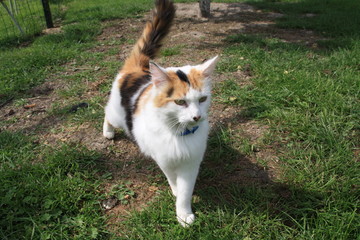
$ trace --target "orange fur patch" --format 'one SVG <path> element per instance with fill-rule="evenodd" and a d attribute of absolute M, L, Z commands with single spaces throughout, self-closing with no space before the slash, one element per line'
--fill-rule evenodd
<path fill-rule="evenodd" d="M 172 101 L 184 98 L 188 91 L 190 87 L 194 88 L 196 90 L 201 90 L 203 86 L 203 76 L 202 72 L 196 69 L 191 69 L 191 70 L 188 76 L 190 83 L 189 87 L 189 84 L 179 79 L 178 75 L 173 71 L 168 71 L 167 74 L 169 79 L 167 83 L 163 86 L 161 86 L 161 92 L 155 97 L 154 102 L 155 107 L 161 107 Z M 140 97 L 139 102 L 135 114 L 139 114 L 139 113 L 144 106 L 149 100 L 149 93 L 153 86 L 154 85 L 149 85 L 144 91 Z M 136 79 L 136 78 L 140 77 L 145 74 L 142 72 L 134 72 L 131 79 Z M 133 82 L 132 84 L 131 80 L 127 82 L 127 88 L 132 86 Z M 123 83 L 124 79 L 119 79 L 120 83 Z"/>
<path fill-rule="evenodd" d="M 151 22 L 148 22 L 145 27 L 143 31 L 142 35 L 134 46 L 130 55 L 126 60 L 124 65 L 122 69 L 122 72 L 136 72 L 144 70 L 149 70 L 149 63 L 150 57 L 141 52 L 144 47 L 146 42 L 149 42 L 149 37 L 151 33 L 153 30 L 153 26 Z"/>
<path fill-rule="evenodd" d="M 197 70 L 198 69 L 192 68 L 188 76 L 189 82 L 190 80 L 191 87 L 195 89 L 196 90 L 200 91 L 202 89 L 203 85 L 203 81 L 204 77 L 201 71 Z"/>
<path fill-rule="evenodd" d="M 167 72 L 167 73 L 169 80 L 166 84 L 166 85 L 162 87 L 162 92 L 157 95 L 154 101 L 154 103 L 156 107 L 161 107 L 168 103 L 169 102 L 174 101 L 174 100 L 183 98 L 185 96 L 189 89 L 189 85 L 186 83 L 180 80 L 176 73 L 172 71 Z"/>

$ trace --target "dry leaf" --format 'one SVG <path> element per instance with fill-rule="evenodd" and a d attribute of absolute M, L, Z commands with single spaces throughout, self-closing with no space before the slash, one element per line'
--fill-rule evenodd
<path fill-rule="evenodd" d="M 237 97 L 229 97 L 229 99 L 232 103 L 233 102 L 237 100 Z"/>
<path fill-rule="evenodd" d="M 149 189 L 149 191 L 154 192 L 158 191 L 160 189 L 158 187 L 154 186 L 150 186 Z"/>
<path fill-rule="evenodd" d="M 36 106 L 36 104 L 30 104 L 22 106 L 26 109 L 28 109 L 32 108 Z"/>

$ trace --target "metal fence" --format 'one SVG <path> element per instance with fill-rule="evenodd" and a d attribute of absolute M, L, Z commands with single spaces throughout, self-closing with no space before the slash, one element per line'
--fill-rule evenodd
<path fill-rule="evenodd" d="M 30 36 L 33 36 L 40 33 L 46 27 L 46 23 L 44 15 L 44 11 L 42 3 L 42 0 L 0 0 L 0 45 L 2 42 L 13 41 Z"/>

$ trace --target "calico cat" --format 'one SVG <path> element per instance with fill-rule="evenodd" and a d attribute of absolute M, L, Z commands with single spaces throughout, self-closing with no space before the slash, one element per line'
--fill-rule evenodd
<path fill-rule="evenodd" d="M 141 150 L 144 154 L 153 158 L 166 176 L 173 194 L 176 198 L 176 216 L 182 226 L 187 226 L 193 222 L 195 218 L 191 208 L 191 199 L 200 164 L 202 160 L 206 147 L 209 129 L 207 114 L 210 103 L 211 93 L 211 77 L 217 61 L 217 56 L 199 65 L 191 66 L 163 68 L 150 60 L 155 58 L 161 46 L 162 41 L 169 31 L 175 14 L 174 4 L 168 0 L 156 0 L 152 20 L 147 23 L 143 32 L 113 83 L 109 100 L 105 109 L 105 118 L 103 128 L 103 135 L 110 140 L 114 137 L 114 128 L 123 128 L 129 137 L 135 140 Z"/>

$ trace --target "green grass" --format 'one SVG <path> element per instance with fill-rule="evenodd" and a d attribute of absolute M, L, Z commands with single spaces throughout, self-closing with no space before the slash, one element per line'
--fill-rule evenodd
<path fill-rule="evenodd" d="M 34 39 L 40 35 L 42 31 L 46 28 L 46 23 L 44 15 L 43 7 L 40 1 L 35 0 L 17 1 L 10 1 L 3 1 L 7 7 L 11 12 L 23 31 L 23 33 L 21 33 L 17 26 L 16 26 L 8 13 L 5 8 L 1 4 L 0 11 L 0 22 L 1 20 L 0 29 L 0 48 L 4 46 L 16 46 L 22 43 L 34 40 Z M 54 25 L 57 26 L 59 22 L 63 17 L 65 4 L 72 0 L 53 0 L 49 1 L 51 12 L 52 17 Z M 12 2 L 14 7 L 11 9 L 11 3 Z"/>
<path fill-rule="evenodd" d="M 136 17 L 140 13 L 151 8 L 153 2 L 144 0 L 135 1 L 125 0 L 120 1 L 106 0 L 101 2 L 94 0 L 81 0 L 79 1 L 71 1 L 68 5 L 69 9 L 65 15 L 65 22 L 68 23 L 82 21 L 87 21 L 95 19 L 100 20 L 106 20 L 118 18 L 132 17 Z"/>
<path fill-rule="evenodd" d="M 1 132 L 0 137 L 1 168 L 0 181 L 2 186 L 0 197 L 1 206 L 0 235 L 2 239 L 100 239 L 107 235 L 104 223 L 105 219 L 99 206 L 100 192 L 100 178 L 98 174 L 99 169 L 95 167 L 101 159 L 99 154 L 80 148 L 76 149 L 65 146 L 55 151 L 49 148 L 45 150 L 30 138 L 17 133 Z"/>
<path fill-rule="evenodd" d="M 165 57 L 170 56 L 177 55 L 181 53 L 181 46 L 174 46 L 176 47 L 171 47 L 162 49 L 160 55 Z"/>
<path fill-rule="evenodd" d="M 0 27 L 0 45 L 6 44 L 11 41 L 18 42 L 22 40 L 30 38 L 34 35 L 39 34 L 45 26 L 45 20 L 43 16 L 43 12 L 41 2 L 37 1 L 31 1 L 19 2 L 12 1 L 12 3 L 16 3 L 17 7 L 11 8 L 10 1 L 4 1 L 4 3 L 8 9 L 13 15 L 17 22 L 20 26 L 23 32 L 23 33 L 16 27 L 6 9 L 1 4 L 0 11 L 0 18 L 1 22 Z"/>
<path fill-rule="evenodd" d="M 345 16 L 350 16 L 360 10 L 360 4 L 352 2 L 328 1 L 301 1 L 294 3 L 287 1 L 283 4 L 267 2 L 260 5 L 268 9 L 281 11 L 287 15 L 280 21 L 280 26 L 314 29 L 333 39 L 322 41 L 320 49 L 312 50 L 300 45 L 288 43 L 258 35 L 231 35 L 226 40 L 231 46 L 225 49 L 225 55 L 232 56 L 223 60 L 219 67 L 221 71 L 229 72 L 236 71 L 238 66 L 250 65 L 254 75 L 253 84 L 242 88 L 235 79 L 222 83 L 219 98 L 225 103 L 244 107 L 243 116 L 267 121 L 271 126 L 273 131 L 278 137 L 277 141 L 283 142 L 283 155 L 281 159 L 284 170 L 284 182 L 291 186 L 297 186 L 309 192 L 316 192 L 320 196 L 318 209 L 310 206 L 309 210 L 313 211 L 311 218 L 299 209 L 295 210 L 301 214 L 291 219 L 298 232 L 292 236 L 302 239 L 356 239 L 359 234 L 360 219 L 358 212 L 359 199 L 356 193 L 358 189 L 356 182 L 360 181 L 359 164 L 354 153 L 359 149 L 359 127 L 360 107 L 359 102 L 360 76 L 358 62 L 360 51 L 359 35 L 355 30 L 360 26 L 358 21 L 350 21 Z M 311 12 L 314 10 L 319 16 L 307 21 L 293 13 L 301 13 Z M 291 216 L 295 209 L 284 213 Z M 347 24 L 352 27 L 343 28 Z M 230 101 L 231 97 L 237 101 Z M 346 46 L 341 42 L 345 40 Z M 322 4 L 328 4 L 327 8 Z"/>
<path fill-rule="evenodd" d="M 128 204 L 128 196 L 134 196 L 134 192 L 128 187 L 129 183 L 125 182 L 113 183 L 109 192 L 104 192 L 104 182 L 112 178 L 111 173 L 106 172 L 104 166 L 104 156 L 96 152 L 88 150 L 80 146 L 71 146 L 63 145 L 57 150 L 47 147 L 40 146 L 35 139 L 18 133 L 0 132 L 0 181 L 2 186 L 0 190 L 0 212 L 2 217 L 0 221 L 0 239 L 111 239 L 113 234 L 108 232 L 103 210 L 100 206 L 100 201 L 115 196 L 123 204 Z"/>
<path fill-rule="evenodd" d="M 265 11 L 277 11 L 285 15 L 277 21 L 278 26 L 289 28 L 312 29 L 326 38 L 318 42 L 319 48 L 309 48 L 300 44 L 288 43 L 261 35 L 233 34 L 224 39 L 225 48 L 217 70 L 221 73 L 231 73 L 243 68 L 251 69 L 251 83 L 245 85 L 233 77 L 215 86 L 214 101 L 242 109 L 240 116 L 243 121 L 252 121 L 270 126 L 270 132 L 255 147 L 242 131 L 225 124 L 217 127 L 209 139 L 207 154 L 198 179 L 193 206 L 198 219 L 192 227 L 184 229 L 175 220 L 174 199 L 168 190 L 161 192 L 155 200 L 142 210 L 132 212 L 110 232 L 106 215 L 100 207 L 100 201 L 113 195 L 126 205 L 128 196 L 137 196 L 126 182 L 112 180 L 104 165 L 106 156 L 77 145 L 62 145 L 58 150 L 41 145 L 36 132 L 28 136 L 18 132 L 0 131 L 0 239 L 245 239 L 359 239 L 360 232 L 359 199 L 360 164 L 355 155 L 359 153 L 360 85 L 359 59 L 360 53 L 359 20 L 355 17 L 360 10 L 360 4 L 355 1 L 288 1 L 253 1 Z M 101 21 L 115 18 L 136 17 L 139 12 L 150 8 L 150 1 L 126 1 L 119 5 L 118 1 L 63 1 L 68 10 L 63 13 L 64 33 L 38 37 L 26 47 L 5 46 L 0 49 L 0 103 L 14 97 L 14 106 L 20 107 L 27 103 L 26 93 L 30 88 L 43 82 L 48 77 L 64 70 L 62 64 L 75 60 L 74 67 L 86 66 L 86 69 L 67 76 L 58 75 L 67 85 L 56 93 L 62 100 L 53 103 L 49 115 L 62 119 L 61 127 L 88 122 L 100 130 L 104 99 L 101 95 L 89 96 L 84 82 L 95 82 L 106 74 L 113 76 L 119 64 L 116 60 L 107 62 L 102 59 L 116 53 L 113 48 L 99 54 L 86 50 L 96 46 L 95 38 L 101 31 Z M 267 165 L 261 158 L 256 164 L 249 160 L 256 148 L 261 148 L 271 144 L 279 159 L 277 166 L 281 172 L 276 182 L 267 179 L 263 184 L 251 179 L 251 170 L 268 179 Z M 73 113 L 67 112 L 71 106 L 85 100 L 90 106 Z M 162 50 L 165 57 L 182 53 L 177 46 Z M 250 171 L 244 173 L 246 181 L 231 178 L 245 167 Z M 109 89 L 108 82 L 98 89 L 104 96 Z M 301 17 L 305 13 L 316 13 L 312 18 Z M 110 184 L 110 191 L 103 190 Z M 62 131 L 56 128 L 48 131 Z"/>
<path fill-rule="evenodd" d="M 79 23 L 72 25 L 64 26 L 64 32 L 60 34 L 49 35 L 38 38 L 32 43 L 30 47 L 22 48 L 13 48 L 1 50 L 0 63 L 0 69 L 1 73 L 0 80 L 0 101 L 4 101 L 11 97 L 18 96 L 26 90 L 43 82 L 50 73 L 60 69 L 62 64 L 77 56 L 82 51 L 90 46 L 89 42 L 93 40 L 94 36 L 100 33 L 100 29 L 96 22 L 87 22 L 85 23 Z"/>

